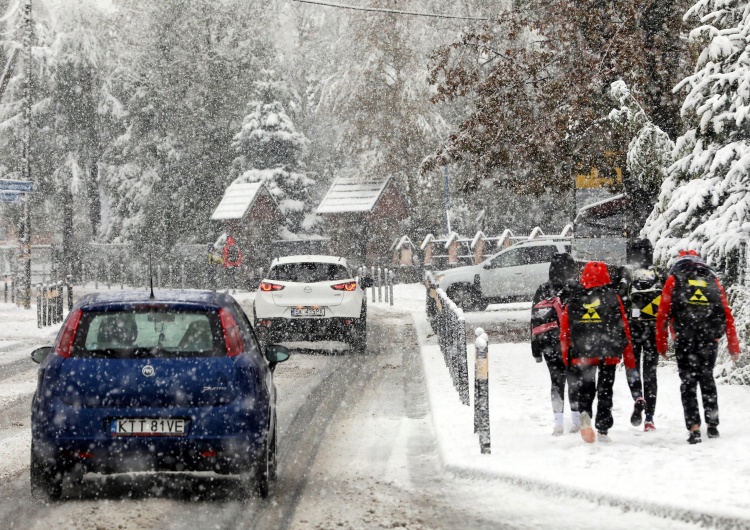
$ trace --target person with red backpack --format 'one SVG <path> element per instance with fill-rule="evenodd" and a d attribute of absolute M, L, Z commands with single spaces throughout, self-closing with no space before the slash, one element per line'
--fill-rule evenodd
<path fill-rule="evenodd" d="M 562 316 L 560 337 L 563 361 L 569 368 L 575 382 L 573 389 L 581 419 L 581 435 L 585 442 L 592 443 L 598 438 L 591 426 L 594 396 L 598 399 L 595 424 L 600 442 L 609 442 L 608 430 L 613 426 L 612 408 L 615 373 L 622 358 L 632 377 L 638 377 L 627 317 L 622 301 L 612 285 L 606 263 L 590 262 L 584 266 L 579 288 L 573 291 Z"/>
<path fill-rule="evenodd" d="M 696 444 L 701 442 L 701 421 L 696 387 L 700 385 L 708 438 L 718 438 L 719 415 L 716 385 L 713 374 L 718 351 L 718 340 L 723 335 L 727 336 L 729 353 L 735 362 L 739 359 L 740 347 L 732 313 L 720 282 L 714 270 L 693 251 L 682 251 L 670 270 L 662 292 L 656 323 L 656 340 L 658 353 L 666 357 L 668 345 L 668 324 L 672 326 L 675 336 L 675 350 L 679 376 L 681 380 L 680 388 L 686 426 L 689 432 L 688 443 Z"/>
<path fill-rule="evenodd" d="M 552 258 L 549 269 L 549 281 L 540 285 L 533 298 L 531 321 L 531 343 L 532 355 L 538 363 L 546 362 L 551 380 L 551 398 L 554 421 L 553 436 L 561 436 L 564 430 L 564 400 L 566 380 L 571 378 L 563 361 L 560 342 L 560 322 L 570 289 L 576 283 L 577 267 L 571 255 L 566 253 L 556 253 Z M 568 381 L 568 391 L 571 408 L 572 432 L 578 432 L 580 428 L 580 417 L 573 398 L 571 381 Z"/>
<path fill-rule="evenodd" d="M 224 246 L 222 255 L 223 261 L 223 267 L 229 278 L 232 289 L 236 289 L 237 271 L 242 265 L 243 258 L 242 253 L 234 238 L 230 235 L 226 241 L 226 245 Z"/>

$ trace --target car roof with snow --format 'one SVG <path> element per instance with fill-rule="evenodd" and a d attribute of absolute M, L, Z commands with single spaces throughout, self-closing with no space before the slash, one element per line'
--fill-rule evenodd
<path fill-rule="evenodd" d="M 117 304 L 144 303 L 144 304 L 175 303 L 202 304 L 222 306 L 230 306 L 235 299 L 224 293 L 205 290 L 169 290 L 155 289 L 154 298 L 150 299 L 150 290 L 111 291 L 87 294 L 80 298 L 76 304 L 76 308 L 87 306 L 95 306 Z"/>
<path fill-rule="evenodd" d="M 282 264 L 297 263 L 338 263 L 347 266 L 347 262 L 345 258 L 341 257 L 326 255 L 296 255 L 294 256 L 288 256 L 275 258 L 272 263 L 271 267 Z"/>

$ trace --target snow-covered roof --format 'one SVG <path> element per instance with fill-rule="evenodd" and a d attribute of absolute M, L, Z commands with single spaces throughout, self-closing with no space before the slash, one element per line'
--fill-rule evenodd
<path fill-rule="evenodd" d="M 223 198 L 211 216 L 211 220 L 223 220 L 242 219 L 260 194 L 264 187 L 261 182 L 243 183 L 239 183 L 233 182 L 225 191 Z"/>
<path fill-rule="evenodd" d="M 407 245 L 413 249 L 417 248 L 416 247 L 408 236 L 404 235 L 399 239 L 392 245 L 391 250 L 396 250 L 401 248 L 402 246 Z"/>
<path fill-rule="evenodd" d="M 346 177 L 340 176 L 336 178 L 317 209 L 317 213 L 367 212 L 372 210 L 390 181 L 392 177 L 378 177 L 374 176 L 364 177 Z"/>

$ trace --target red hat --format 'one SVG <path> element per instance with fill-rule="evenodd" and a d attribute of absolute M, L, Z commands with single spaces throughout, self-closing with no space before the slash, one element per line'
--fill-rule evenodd
<path fill-rule="evenodd" d="M 680 250 L 679 253 L 679 257 L 690 256 L 694 256 L 698 257 L 698 255 L 697 251 L 693 250 Z"/>
<path fill-rule="evenodd" d="M 580 282 L 583 287 L 587 289 L 609 284 L 611 280 L 606 263 L 600 262 L 590 262 L 585 265 L 583 270 Z"/>

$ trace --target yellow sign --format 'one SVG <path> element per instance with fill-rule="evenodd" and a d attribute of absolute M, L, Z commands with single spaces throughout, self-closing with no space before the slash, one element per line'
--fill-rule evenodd
<path fill-rule="evenodd" d="M 659 295 L 642 309 L 641 308 L 641 313 L 654 317 L 656 317 L 661 299 L 661 295 Z"/>

